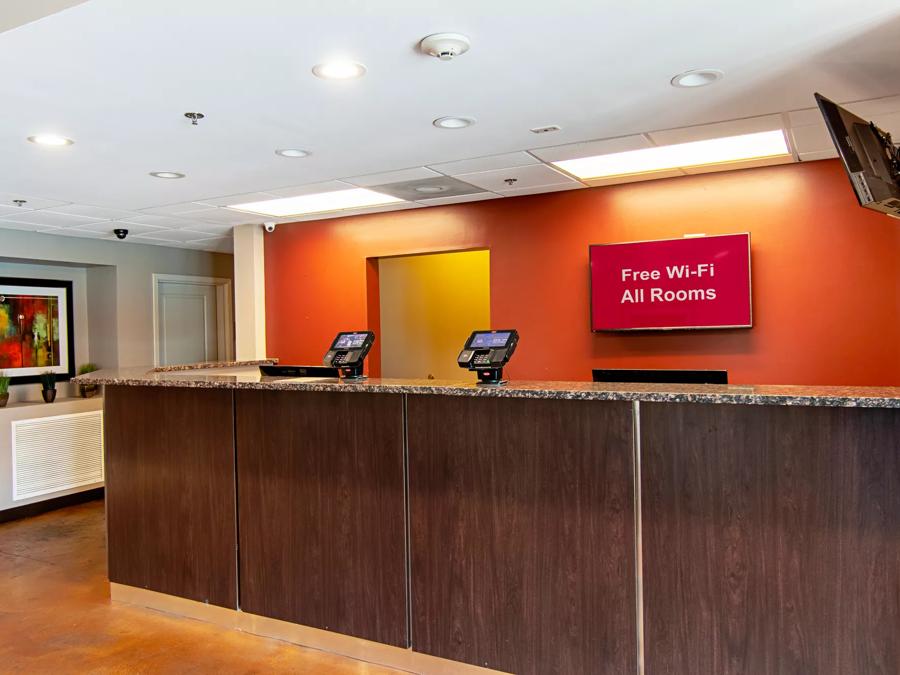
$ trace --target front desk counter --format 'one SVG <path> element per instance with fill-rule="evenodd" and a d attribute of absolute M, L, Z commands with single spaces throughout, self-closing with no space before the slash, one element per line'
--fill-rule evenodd
<path fill-rule="evenodd" d="M 514 382 L 500 389 L 452 382 L 373 379 L 357 383 L 266 378 L 247 368 L 147 372 L 143 369 L 101 371 L 79 379 L 106 385 L 105 412 L 109 570 L 112 599 L 155 607 L 413 672 L 462 673 L 489 669 L 515 673 L 692 675 L 735 674 L 897 675 L 900 665 L 900 388 L 606 385 L 580 382 Z"/>

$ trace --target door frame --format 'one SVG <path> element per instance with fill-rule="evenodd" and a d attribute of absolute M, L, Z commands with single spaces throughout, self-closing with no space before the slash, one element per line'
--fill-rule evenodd
<path fill-rule="evenodd" d="M 159 287 L 161 283 L 170 282 L 192 284 L 200 286 L 214 287 L 216 291 L 217 311 L 217 348 L 220 361 L 234 361 L 234 337 L 232 280 L 227 278 L 152 273 L 153 352 L 154 367 L 160 367 L 159 320 Z"/>

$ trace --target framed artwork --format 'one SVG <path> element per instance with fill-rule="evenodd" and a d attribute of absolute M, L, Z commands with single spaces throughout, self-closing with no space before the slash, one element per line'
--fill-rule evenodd
<path fill-rule="evenodd" d="M 11 384 L 38 382 L 40 374 L 47 371 L 54 371 L 60 380 L 69 379 L 75 375 L 72 293 L 72 281 L 0 277 L 0 371 L 11 377 Z"/>

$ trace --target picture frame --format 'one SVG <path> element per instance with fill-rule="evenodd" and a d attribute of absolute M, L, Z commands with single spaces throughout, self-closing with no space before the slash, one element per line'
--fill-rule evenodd
<path fill-rule="evenodd" d="M 40 382 L 40 374 L 49 371 L 55 372 L 59 381 L 67 380 L 75 376 L 73 301 L 73 281 L 62 280 L 0 277 L 0 371 L 10 377 L 12 385 Z"/>

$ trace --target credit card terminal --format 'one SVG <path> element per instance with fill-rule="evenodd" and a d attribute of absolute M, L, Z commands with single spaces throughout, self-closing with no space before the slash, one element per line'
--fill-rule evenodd
<path fill-rule="evenodd" d="M 363 379 L 363 366 L 365 358 L 369 352 L 375 340 L 375 334 L 371 331 L 339 332 L 323 359 L 323 365 L 338 368 L 345 379 Z"/>
<path fill-rule="evenodd" d="M 514 328 L 505 330 L 479 331 L 473 332 L 467 341 L 457 360 L 459 366 L 475 372 L 478 377 L 478 384 L 493 385 L 500 385 L 506 383 L 502 378 L 503 366 L 507 363 L 514 352 L 520 336 Z"/>

